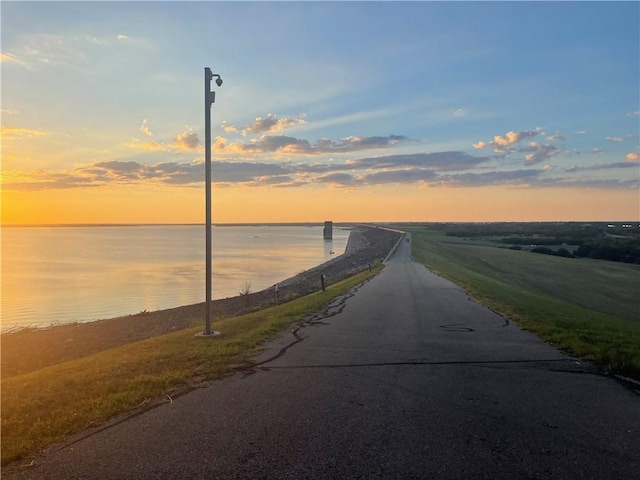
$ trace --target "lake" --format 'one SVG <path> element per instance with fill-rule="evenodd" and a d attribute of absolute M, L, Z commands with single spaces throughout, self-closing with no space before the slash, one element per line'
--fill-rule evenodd
<path fill-rule="evenodd" d="M 54 323 L 83 322 L 203 302 L 205 298 L 205 226 L 193 225 L 154 226 L 2 227 L 1 327 L 3 331 L 18 326 L 47 326 Z M 213 226 L 213 298 L 218 299 L 237 295 L 248 288 L 254 293 L 343 253 L 349 236 L 349 230 L 334 228 L 332 240 L 323 240 L 323 226 Z"/>

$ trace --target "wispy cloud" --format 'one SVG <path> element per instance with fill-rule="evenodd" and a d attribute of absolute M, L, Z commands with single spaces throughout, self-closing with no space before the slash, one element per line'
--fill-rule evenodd
<path fill-rule="evenodd" d="M 162 142 L 154 140 L 145 140 L 133 139 L 124 145 L 137 150 L 149 151 L 186 152 L 202 152 L 202 145 L 197 133 L 188 130 L 177 135 L 170 142 Z M 139 130 L 144 133 L 147 137 L 153 138 L 154 134 L 149 129 L 145 118 Z"/>
<path fill-rule="evenodd" d="M 141 141 L 137 139 L 132 140 L 124 145 L 137 150 L 150 151 L 157 151 L 161 150 L 168 151 L 169 149 L 165 146 L 157 142 L 153 141 Z"/>
<path fill-rule="evenodd" d="M 550 144 L 540 144 L 536 142 L 530 142 L 528 146 L 518 149 L 522 152 L 526 152 L 524 159 L 524 165 L 531 165 L 543 162 L 548 160 L 562 151 L 562 149 Z"/>
<path fill-rule="evenodd" d="M 146 118 L 143 121 L 141 126 L 140 127 L 140 131 L 142 132 L 149 137 L 153 137 L 153 133 L 151 131 L 148 126 L 148 122 Z"/>
<path fill-rule="evenodd" d="M 145 40 L 133 38 L 125 34 L 112 35 L 99 37 L 86 33 L 79 34 L 65 33 L 29 33 L 22 36 L 19 44 L 13 47 L 13 51 L 2 53 L 0 59 L 3 62 L 19 64 L 30 69 L 56 65 L 72 66 L 76 68 L 86 68 L 88 62 L 95 62 L 103 58 L 104 53 L 110 48 L 117 45 L 121 50 L 122 44 L 125 40 L 129 49 L 132 45 L 146 45 Z M 99 61 L 96 65 L 100 65 Z"/>
<path fill-rule="evenodd" d="M 609 136 L 605 138 L 607 139 L 606 140 L 610 142 L 621 142 L 624 140 L 622 136 L 612 136 L 614 137 Z"/>
<path fill-rule="evenodd" d="M 22 127 L 1 126 L 0 128 L 1 136 L 2 140 L 13 140 L 29 138 L 34 137 L 38 137 L 48 135 L 48 133 L 44 131 L 31 129 Z"/>
<path fill-rule="evenodd" d="M 624 162 L 619 162 L 604 164 L 598 164 L 585 166 L 581 166 L 573 165 L 564 171 L 571 172 L 589 171 L 606 170 L 613 169 L 638 168 L 638 165 L 632 161 L 628 161 Z"/>
<path fill-rule="evenodd" d="M 16 55 L 6 52 L 8 53 L 0 53 L 0 63 L 9 63 L 20 64 L 24 64 L 24 62 L 19 59 Z"/>

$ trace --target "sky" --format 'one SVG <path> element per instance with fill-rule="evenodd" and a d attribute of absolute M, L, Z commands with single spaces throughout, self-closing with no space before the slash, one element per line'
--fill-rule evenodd
<path fill-rule="evenodd" d="M 1 28 L 2 224 L 99 223 L 203 223 L 205 182 L 204 67 L 209 67 L 224 80 L 211 107 L 212 131 L 213 223 L 271 222 L 516 221 L 636 221 L 640 219 L 640 2 L 11 2 L 0 3 Z"/>

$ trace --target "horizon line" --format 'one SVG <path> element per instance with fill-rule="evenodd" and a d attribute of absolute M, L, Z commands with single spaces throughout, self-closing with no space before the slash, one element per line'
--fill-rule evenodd
<path fill-rule="evenodd" d="M 549 223 L 567 223 L 618 224 L 640 223 L 640 220 L 526 220 L 482 221 L 422 221 L 418 220 L 404 221 L 332 221 L 334 225 L 353 225 L 357 224 L 384 225 L 392 224 L 397 225 L 442 224 L 503 224 L 532 223 L 540 224 Z M 133 222 L 129 223 L 121 222 L 98 222 L 96 223 L 18 223 L 6 224 L 0 223 L 0 228 L 39 227 L 125 227 L 148 226 L 205 226 L 205 222 L 174 222 L 147 223 Z M 223 227 L 228 226 L 324 226 L 325 221 L 317 221 L 297 222 L 216 222 L 211 225 Z"/>

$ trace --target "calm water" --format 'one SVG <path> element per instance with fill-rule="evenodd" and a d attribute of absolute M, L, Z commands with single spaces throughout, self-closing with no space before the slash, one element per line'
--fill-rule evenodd
<path fill-rule="evenodd" d="M 30 227 L 2 229 L 1 327 L 6 330 L 15 326 L 45 326 L 53 323 L 82 322 L 203 302 L 205 297 L 204 226 L 112 226 L 108 227 Z M 252 292 L 259 291 L 344 252 L 349 232 L 334 228 L 333 241 L 323 241 L 321 226 L 224 226 L 213 228 L 213 296 L 218 299 L 237 295 L 250 282 Z"/>

